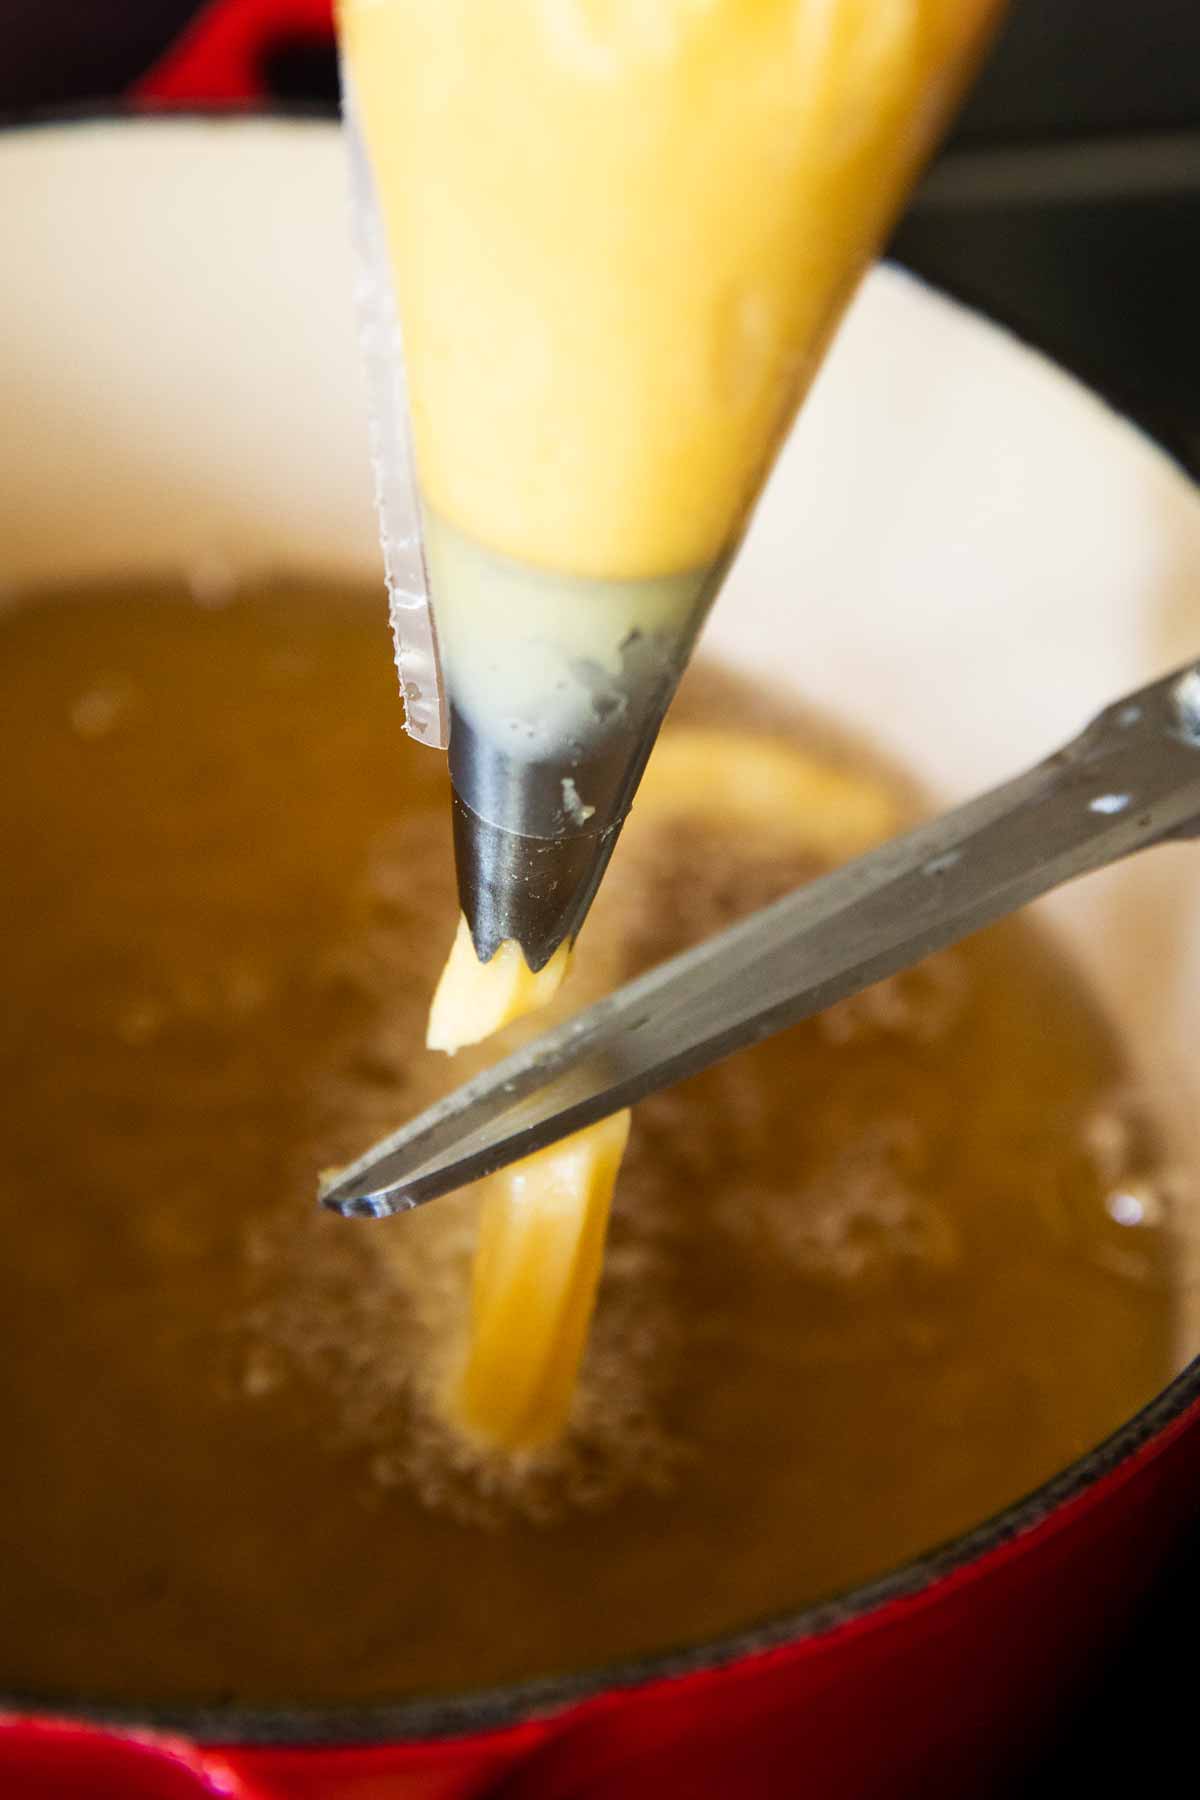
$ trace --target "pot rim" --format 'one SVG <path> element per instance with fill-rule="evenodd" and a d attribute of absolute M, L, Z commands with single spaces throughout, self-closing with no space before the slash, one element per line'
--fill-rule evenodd
<path fill-rule="evenodd" d="M 989 1558 L 1049 1523 L 1074 1501 L 1093 1496 L 1144 1452 L 1153 1452 L 1200 1402 L 1200 1354 L 1105 1439 L 1017 1501 L 949 1540 L 869 1581 L 838 1592 L 825 1600 L 696 1645 L 682 1646 L 574 1673 L 443 1695 L 418 1695 L 399 1701 L 328 1706 L 281 1702 L 267 1706 L 111 1703 L 73 1695 L 0 1689 L 0 1729 L 14 1717 L 69 1719 L 110 1729 L 184 1733 L 193 1744 L 236 1747 L 335 1748 L 427 1743 L 499 1732 L 575 1708 L 599 1697 L 732 1668 L 770 1653 L 799 1648 L 855 1625 L 880 1625 L 899 1603 L 929 1595 L 956 1574 L 981 1574 Z M 257 129 L 336 129 L 336 121 L 325 107 L 305 105 L 266 108 L 238 103 L 170 107 L 135 103 L 126 109 L 87 104 L 0 116 L 0 143 L 12 136 L 92 126 L 156 128 L 202 123 Z M 1139 422 L 1137 429 L 1172 456 L 1160 437 Z M 1065 379 L 1089 385 L 1054 362 Z"/>
<path fill-rule="evenodd" d="M 1190 1410 L 1200 1410 L 1200 1359 L 1197 1355 L 1175 1378 L 1101 1443 L 1016 1502 L 963 1533 L 871 1581 L 846 1589 L 823 1601 L 697 1645 L 677 1647 L 616 1664 L 496 1687 L 389 1702 L 327 1706 L 282 1702 L 267 1706 L 108 1703 L 70 1695 L 0 1691 L 0 1723 L 4 1715 L 65 1717 L 109 1728 L 181 1733 L 196 1744 L 247 1747 L 334 1748 L 426 1743 L 498 1732 L 566 1711 L 602 1696 L 722 1671 L 774 1652 L 798 1649 L 855 1625 L 880 1625 L 900 1603 L 929 1595 L 955 1575 L 980 1575 L 990 1559 L 1052 1521 L 1074 1501 L 1099 1494 L 1105 1483 L 1129 1468 L 1140 1453 L 1158 1449 Z"/>

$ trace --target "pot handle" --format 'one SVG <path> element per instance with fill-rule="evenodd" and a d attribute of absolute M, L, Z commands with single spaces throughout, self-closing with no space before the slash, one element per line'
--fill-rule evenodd
<path fill-rule="evenodd" d="M 208 0 L 178 38 L 133 87 L 128 97 L 136 104 L 154 107 L 212 105 L 259 106 L 270 99 L 264 72 L 271 52 L 287 42 L 333 46 L 333 0 Z"/>

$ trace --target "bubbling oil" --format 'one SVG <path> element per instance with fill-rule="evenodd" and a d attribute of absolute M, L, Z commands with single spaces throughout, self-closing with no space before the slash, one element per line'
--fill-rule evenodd
<path fill-rule="evenodd" d="M 315 1179 L 544 1021 L 447 1064 L 421 1048 L 428 997 L 456 914 L 442 763 L 404 740 L 382 613 L 375 594 L 281 579 L 195 603 L 180 589 L 36 596 L 0 615 L 0 734 L 2 835 L 0 1085 L 0 1380 L 11 1454 L 0 1496 L 0 1686 L 70 1700 L 335 1703 L 468 1688 L 585 1667 L 704 1639 L 843 1590 L 983 1519 L 1100 1439 L 1172 1373 L 1172 1212 L 1184 1203 L 1117 1045 L 1061 956 L 1022 922 L 1000 927 L 642 1104 L 618 1191 L 596 1319 L 567 1438 L 536 1458 L 489 1457 L 448 1430 L 437 1403 L 464 1316 L 476 1202 L 468 1193 L 381 1225 L 347 1224 L 315 1210 Z M 833 837 L 708 819 L 636 808 L 590 922 L 566 1010 L 827 867 Z M 784 705 L 703 669 L 684 688 L 674 717 L 784 736 L 853 773 L 867 766 Z"/>

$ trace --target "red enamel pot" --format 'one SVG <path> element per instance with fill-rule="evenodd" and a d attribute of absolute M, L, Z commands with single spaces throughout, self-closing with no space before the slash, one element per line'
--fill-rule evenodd
<path fill-rule="evenodd" d="M 511 1689 L 358 1711 L 116 1711 L 80 1702 L 71 1721 L 26 1694 L 0 1702 L 0 1795 L 294 1797 L 298 1800 L 451 1800 L 488 1793 L 539 1800 L 806 1795 L 818 1800 L 981 1795 L 1004 1779 L 1109 1642 L 1200 1501 L 1200 1326 L 1189 1303 L 1183 1244 L 1175 1378 L 1151 1405 L 1036 1493 L 920 1560 L 808 1612 L 641 1662 Z M 963 795 L 1073 731 L 1098 703 L 1197 651 L 1200 603 L 1188 585 L 1200 559 L 1200 504 L 1182 476 L 1156 449 L 1072 382 L 998 330 L 892 270 L 867 282 L 779 466 L 708 634 L 709 645 L 743 667 L 793 673 L 813 703 L 863 726 L 947 801 Z M 0 140 L 0 198 L 8 249 L 0 300 L 0 357 L 10 425 L 0 449 L 0 531 L 6 581 L 63 580 L 218 563 L 246 572 L 283 563 L 345 575 L 377 568 L 339 142 L 333 127 L 295 122 L 178 120 L 36 128 Z M 1153 1084 L 1181 1160 L 1200 1171 L 1191 999 L 1200 977 L 1193 852 L 1180 846 L 1102 875 L 1043 904 Z"/>

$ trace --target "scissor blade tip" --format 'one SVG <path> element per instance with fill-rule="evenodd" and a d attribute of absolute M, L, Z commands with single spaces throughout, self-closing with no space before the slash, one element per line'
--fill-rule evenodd
<path fill-rule="evenodd" d="M 345 1218 L 381 1219 L 414 1209 L 418 1202 L 401 1191 L 390 1190 L 362 1193 L 340 1191 L 336 1184 L 319 1192 L 320 1206 Z"/>

